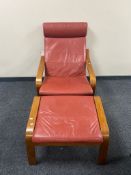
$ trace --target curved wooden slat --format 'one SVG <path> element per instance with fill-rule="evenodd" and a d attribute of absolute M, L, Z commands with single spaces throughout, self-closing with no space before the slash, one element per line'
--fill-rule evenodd
<path fill-rule="evenodd" d="M 44 56 L 41 56 L 41 57 L 38 69 L 36 77 L 36 86 L 37 92 L 39 95 L 39 90 L 42 84 L 43 73 L 45 68 L 45 61 Z"/>
<path fill-rule="evenodd" d="M 32 142 L 32 137 L 34 130 L 37 116 L 38 108 L 39 108 L 40 98 L 39 96 L 35 96 L 33 100 L 33 101 L 32 105 L 31 110 L 27 124 L 26 130 L 26 134 L 25 138 L 26 142 L 27 154 L 28 160 L 30 165 L 32 165 L 36 164 L 35 151 L 35 146 Z"/>
<path fill-rule="evenodd" d="M 86 49 L 86 65 L 89 75 L 89 80 L 94 93 L 95 93 L 96 85 L 96 78 L 93 68 L 93 66 L 92 66 L 89 54 L 89 49 Z"/>

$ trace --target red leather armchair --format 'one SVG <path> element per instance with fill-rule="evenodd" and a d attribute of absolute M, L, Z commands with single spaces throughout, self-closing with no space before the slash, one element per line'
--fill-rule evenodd
<path fill-rule="evenodd" d="M 36 85 L 37 91 L 39 95 L 93 95 L 95 91 L 96 83 L 96 79 L 91 63 L 89 55 L 89 51 L 86 47 L 86 39 L 87 27 L 87 23 L 81 22 L 75 23 L 43 23 L 44 37 L 44 52 L 45 56 L 41 56 L 41 58 L 36 78 Z M 86 66 L 89 74 L 89 81 L 87 80 L 86 75 Z M 45 69 L 45 77 L 43 82 L 43 73 Z"/>

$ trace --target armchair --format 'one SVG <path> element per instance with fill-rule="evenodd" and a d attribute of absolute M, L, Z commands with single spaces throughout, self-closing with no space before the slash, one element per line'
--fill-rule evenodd
<path fill-rule="evenodd" d="M 43 54 L 41 57 L 37 73 L 36 80 L 36 87 L 38 95 L 92 95 L 95 93 L 96 81 L 96 77 L 90 59 L 89 53 L 89 49 L 86 49 L 86 41 L 87 23 L 73 23 L 73 25 L 70 23 L 46 23 L 43 25 L 44 33 L 44 47 L 45 57 Z M 86 78 L 86 66 L 89 74 L 89 82 Z M 43 73 L 45 70 L 45 77 L 43 82 Z"/>

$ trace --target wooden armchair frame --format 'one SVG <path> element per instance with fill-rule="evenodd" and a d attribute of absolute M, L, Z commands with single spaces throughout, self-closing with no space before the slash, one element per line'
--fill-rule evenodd
<path fill-rule="evenodd" d="M 93 67 L 91 63 L 89 52 L 89 49 L 86 49 L 86 65 L 89 75 L 89 81 L 94 93 L 95 93 L 96 85 L 96 77 L 94 72 Z"/>
<path fill-rule="evenodd" d="M 93 66 L 92 66 L 89 54 L 89 49 L 86 49 L 86 65 L 89 75 L 89 81 L 91 86 L 93 90 L 93 93 L 95 93 L 96 83 L 96 78 L 93 68 Z M 46 57 L 42 56 L 41 57 L 37 73 L 36 78 L 36 89 L 39 96 L 39 90 L 42 84 L 43 74 L 45 67 L 45 58 Z"/>
<path fill-rule="evenodd" d="M 25 141 L 26 139 L 27 154 L 28 160 L 30 165 L 34 165 L 36 164 L 35 147 L 36 146 L 83 146 L 92 145 L 92 143 L 86 142 L 88 143 L 81 143 L 83 142 L 75 143 L 59 143 L 61 142 L 57 143 L 34 143 L 32 142 L 32 138 L 35 127 L 36 120 L 37 118 L 37 114 L 39 106 L 40 100 L 40 96 L 35 96 L 33 100 L 32 106 L 27 125 L 26 132 Z M 94 100 L 96 108 L 97 113 L 98 115 L 98 119 L 101 131 L 103 137 L 103 141 L 100 145 L 100 147 L 98 159 L 98 164 L 105 164 L 106 162 L 107 153 L 108 149 L 109 139 L 109 130 L 104 111 L 101 100 L 99 96 L 94 96 Z M 93 143 L 93 146 L 94 145 L 98 145 L 98 143 Z"/>
<path fill-rule="evenodd" d="M 43 73 L 45 69 L 45 58 L 46 57 L 42 56 L 41 57 L 38 69 L 36 77 L 36 82 L 35 80 L 37 93 L 39 96 L 39 90 L 42 84 L 43 78 Z"/>

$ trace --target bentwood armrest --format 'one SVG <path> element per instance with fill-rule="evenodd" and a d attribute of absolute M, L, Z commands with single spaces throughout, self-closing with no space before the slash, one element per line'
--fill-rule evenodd
<path fill-rule="evenodd" d="M 27 124 L 26 131 L 26 139 L 29 140 L 27 139 L 32 137 L 35 126 L 36 118 L 37 118 L 37 114 L 39 106 L 40 98 L 39 96 L 35 96 L 33 100 L 33 101 L 32 105 L 31 110 Z"/>
<path fill-rule="evenodd" d="M 93 67 L 91 63 L 89 53 L 89 49 L 86 49 L 86 65 L 89 75 L 89 80 L 92 88 L 95 93 L 96 83 L 96 77 L 94 72 Z"/>
<path fill-rule="evenodd" d="M 36 88 L 38 93 L 40 86 L 41 88 L 42 83 L 42 79 L 44 70 L 45 62 L 44 56 L 41 56 L 41 57 L 38 69 L 36 77 Z"/>

